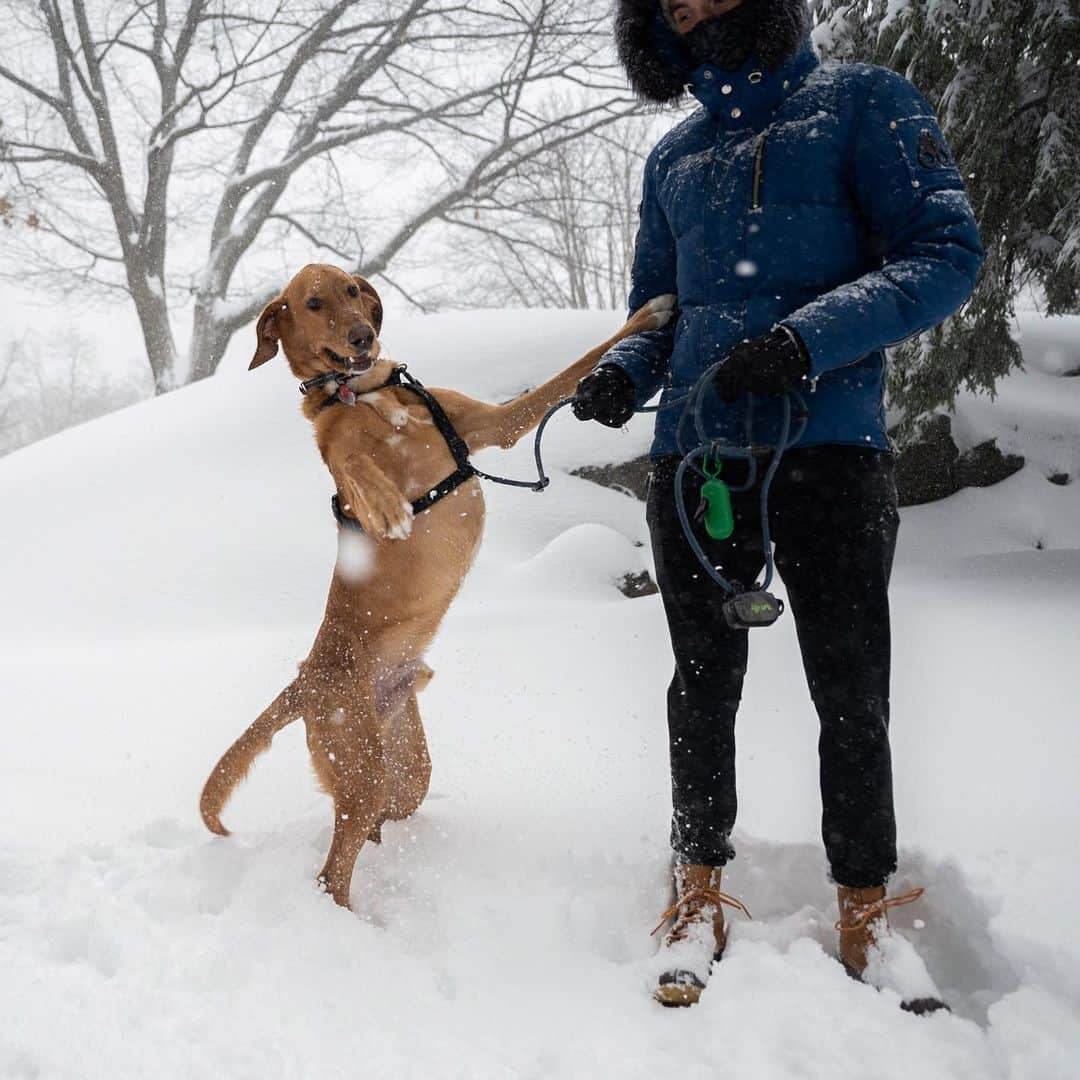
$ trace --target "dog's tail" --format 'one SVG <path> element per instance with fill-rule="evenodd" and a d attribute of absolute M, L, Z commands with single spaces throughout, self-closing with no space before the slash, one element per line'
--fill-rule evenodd
<path fill-rule="evenodd" d="M 221 823 L 220 814 L 236 786 L 245 778 L 257 756 L 269 749 L 274 735 L 301 716 L 296 706 L 294 688 L 290 686 L 260 715 L 228 749 L 211 772 L 202 790 L 200 801 L 200 812 L 206 827 L 215 834 L 226 836 L 230 833 Z"/>

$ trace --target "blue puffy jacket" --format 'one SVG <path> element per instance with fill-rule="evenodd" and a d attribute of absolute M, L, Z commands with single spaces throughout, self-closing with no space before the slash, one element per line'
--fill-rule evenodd
<path fill-rule="evenodd" d="M 660 293 L 678 295 L 678 317 L 664 329 L 627 338 L 606 353 L 602 362 L 620 365 L 635 383 L 639 406 L 664 387 L 662 402 L 684 394 L 705 370 L 742 339 L 758 336 L 781 322 L 798 331 L 812 358 L 806 397 L 811 417 L 799 445 L 832 443 L 888 448 L 884 404 L 884 348 L 927 330 L 956 310 L 971 293 L 984 254 L 961 177 L 928 102 L 908 80 L 888 69 L 865 64 L 820 63 L 805 32 L 792 54 L 770 70 L 754 56 L 734 73 L 706 65 L 682 73 L 702 106 L 661 139 L 647 159 L 629 302 L 631 312 Z M 774 445 L 780 433 L 780 400 L 748 397 L 726 406 L 710 391 L 704 415 L 707 432 L 737 445 Z M 676 427 L 681 408 L 659 412 L 651 455 L 677 453 Z M 674 32 L 659 18 L 650 25 L 660 63 L 677 64 Z M 688 431 L 682 450 L 698 442 Z"/>

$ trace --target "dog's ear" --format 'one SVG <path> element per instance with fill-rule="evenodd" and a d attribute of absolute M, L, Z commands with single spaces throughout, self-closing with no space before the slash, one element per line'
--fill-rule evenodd
<path fill-rule="evenodd" d="M 383 317 L 383 310 L 381 300 L 376 290 L 365 278 L 357 274 L 352 275 L 354 281 L 368 298 L 371 315 L 371 319 L 376 335 L 380 333 Z"/>
<path fill-rule="evenodd" d="M 280 336 L 279 320 L 282 314 L 287 308 L 284 298 L 279 295 L 266 306 L 258 319 L 257 328 L 257 348 L 249 366 L 249 371 L 261 365 L 277 355 Z"/>

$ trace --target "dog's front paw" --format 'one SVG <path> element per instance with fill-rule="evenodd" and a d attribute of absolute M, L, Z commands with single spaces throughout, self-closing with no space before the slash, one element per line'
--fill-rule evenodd
<path fill-rule="evenodd" d="M 413 512 L 410 503 L 402 502 L 390 505 L 385 513 L 386 526 L 384 536 L 389 539 L 407 539 L 411 534 L 413 522 Z"/>
<path fill-rule="evenodd" d="M 636 311 L 628 321 L 627 329 L 631 333 L 635 333 L 662 327 L 673 317 L 677 299 L 676 294 L 666 294 L 653 298 Z"/>
<path fill-rule="evenodd" d="M 342 509 L 358 520 L 366 532 L 378 539 L 406 539 L 411 535 L 413 516 L 412 507 L 393 484 L 387 482 L 363 489 L 350 477 L 341 484 L 344 489 L 340 494 Z"/>
<path fill-rule="evenodd" d="M 664 326 L 674 315 L 677 304 L 677 294 L 665 294 L 651 299 L 646 306 L 653 314 L 657 328 Z"/>
<path fill-rule="evenodd" d="M 413 517 L 412 505 L 406 500 L 396 486 L 391 483 L 382 484 L 373 492 L 372 507 L 376 521 L 375 532 L 381 538 L 396 540 L 408 539 L 412 531 Z"/>

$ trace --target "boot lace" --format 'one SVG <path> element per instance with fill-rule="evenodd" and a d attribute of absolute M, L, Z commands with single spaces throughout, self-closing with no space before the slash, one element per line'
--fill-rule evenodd
<path fill-rule="evenodd" d="M 664 912 L 658 924 L 651 932 L 651 937 L 659 932 L 668 920 L 675 915 L 680 915 L 670 933 L 671 941 L 679 941 L 685 937 L 687 924 L 700 920 L 702 908 L 706 906 L 718 907 L 723 904 L 736 908 L 745 914 L 748 918 L 752 918 L 751 914 L 740 900 L 717 889 L 706 887 L 702 887 L 689 890 Z M 683 914 L 682 909 L 689 904 L 691 909 Z"/>
<path fill-rule="evenodd" d="M 872 920 L 886 913 L 888 909 L 909 904 L 919 899 L 926 890 L 922 887 L 916 887 L 901 895 L 892 897 L 886 897 L 868 904 L 853 908 L 854 918 L 850 924 L 844 925 L 841 920 L 837 920 L 834 929 L 841 933 L 861 930 Z"/>

